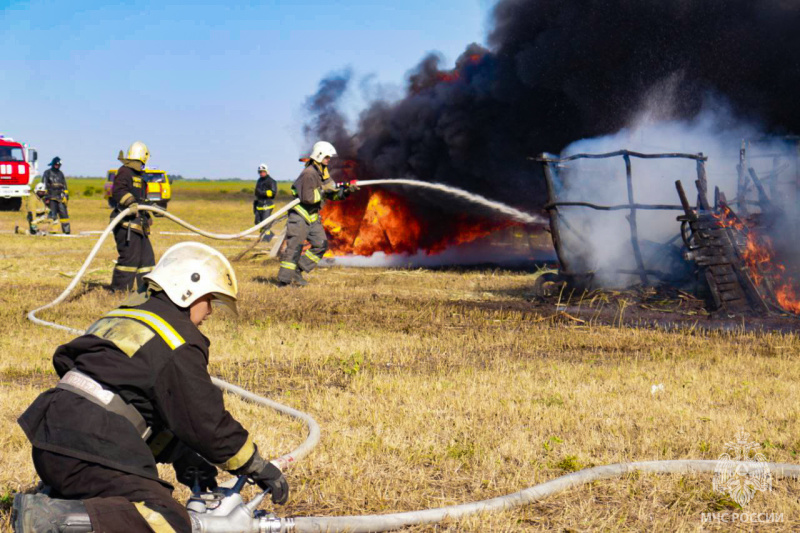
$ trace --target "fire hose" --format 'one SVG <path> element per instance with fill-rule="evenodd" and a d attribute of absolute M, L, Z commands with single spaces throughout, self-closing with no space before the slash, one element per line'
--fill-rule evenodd
<path fill-rule="evenodd" d="M 362 533 L 392 530 L 410 526 L 436 523 L 448 519 L 455 519 L 472 514 L 504 510 L 536 502 L 579 485 L 621 476 L 634 472 L 676 474 L 715 472 L 718 467 L 718 461 L 686 459 L 621 463 L 599 466 L 579 471 L 509 494 L 481 501 L 424 510 L 378 515 L 328 517 L 256 518 L 254 509 L 261 500 L 262 494 L 248 504 L 238 504 L 228 517 L 211 517 L 201 531 L 209 533 L 285 532 L 294 531 L 304 533 L 341 532 Z M 223 390 L 300 420 L 306 424 L 308 434 L 305 441 L 294 450 L 273 461 L 282 469 L 308 455 L 320 440 L 320 427 L 310 415 L 255 394 L 213 377 L 214 383 Z M 36 318 L 36 313 L 52 308 L 65 300 L 82 278 L 105 240 L 114 228 L 131 211 L 125 208 L 104 230 L 83 265 L 66 289 L 53 301 L 29 312 L 27 318 L 37 324 L 79 334 L 85 331 Z M 163 210 L 150 206 L 140 206 L 140 210 L 157 213 L 200 235 L 213 239 L 226 240 L 239 238 L 254 232 L 275 221 L 300 202 L 294 200 L 257 225 L 237 234 L 219 234 L 202 230 Z M 778 477 L 800 477 L 800 466 L 781 463 L 766 463 L 771 473 Z M 361 186 L 403 182 L 407 185 L 437 185 L 409 180 L 377 180 L 357 182 Z M 755 468 L 759 463 L 734 460 L 733 465 L 742 469 Z M 496 203 L 485 199 L 484 205 Z M 523 213 L 533 221 L 538 222 L 534 217 Z"/>

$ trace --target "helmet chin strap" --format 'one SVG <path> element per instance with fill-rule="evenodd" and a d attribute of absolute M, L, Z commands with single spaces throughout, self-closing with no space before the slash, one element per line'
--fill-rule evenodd
<path fill-rule="evenodd" d="M 137 160 L 131 160 L 125 159 L 124 162 L 124 166 L 140 172 L 144 170 L 145 166 L 146 165 L 142 162 Z"/>

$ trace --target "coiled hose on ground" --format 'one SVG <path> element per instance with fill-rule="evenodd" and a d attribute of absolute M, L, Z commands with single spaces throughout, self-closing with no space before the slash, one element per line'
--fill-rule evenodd
<path fill-rule="evenodd" d="M 471 514 L 503 510 L 532 503 L 577 486 L 588 483 L 620 476 L 634 472 L 677 474 L 697 472 L 714 472 L 718 465 L 716 460 L 664 460 L 613 464 L 594 467 L 560 477 L 511 494 L 481 501 L 432 509 L 380 515 L 328 517 L 298 517 L 281 519 L 281 531 L 296 531 L 305 533 L 340 532 L 364 533 L 392 530 L 415 525 L 436 523 L 448 519 L 455 519 Z M 211 378 L 218 387 L 244 399 L 273 409 L 304 422 L 308 430 L 308 437 L 299 447 L 275 460 L 282 469 L 309 454 L 320 440 L 320 427 L 310 415 L 260 396 L 216 378 Z M 79 271 L 67 287 L 55 300 L 28 313 L 28 319 L 37 324 L 79 334 L 85 331 L 36 318 L 36 313 L 54 307 L 66 299 L 85 274 L 91 262 L 112 230 L 130 212 L 127 208 L 115 218 L 103 232 Z M 227 240 L 239 238 L 254 232 L 275 221 L 297 204 L 299 200 L 294 200 L 254 227 L 237 234 L 220 234 L 204 231 L 163 210 L 149 206 L 140 206 L 140 210 L 155 212 L 198 234 L 212 239 Z M 800 466 L 780 463 L 767 463 L 773 476 L 800 478 Z M 364 186 L 377 183 L 358 182 Z M 745 468 L 753 463 L 741 462 Z"/>

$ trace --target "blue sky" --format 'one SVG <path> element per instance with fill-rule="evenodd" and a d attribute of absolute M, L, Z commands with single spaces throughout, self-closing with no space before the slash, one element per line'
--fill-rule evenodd
<path fill-rule="evenodd" d="M 297 156 L 307 148 L 302 137 L 303 104 L 325 74 L 350 66 L 357 76 L 374 75 L 375 82 L 391 94 L 400 92 L 407 72 L 429 51 L 440 51 L 450 65 L 470 42 L 484 42 L 492 0 L 288 2 L 228 3 L 196 2 L 190 3 L 150 2 L 104 3 L 69 0 L 23 2 L 0 0 L 0 68 L 2 113 L 0 132 L 38 147 L 43 164 L 56 154 L 62 157 L 67 175 L 100 175 L 118 165 L 115 154 L 134 140 L 144 140 L 150 148 L 152 166 L 193 177 L 254 177 L 258 163 L 267 162 L 276 179 L 294 179 L 299 171 Z M 363 103 L 356 95 L 347 105 L 354 113 Z"/>

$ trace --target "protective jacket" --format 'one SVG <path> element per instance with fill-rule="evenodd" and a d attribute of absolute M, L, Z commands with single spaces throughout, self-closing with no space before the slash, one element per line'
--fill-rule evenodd
<path fill-rule="evenodd" d="M 60 200 L 66 195 L 68 194 L 66 179 L 62 171 L 53 168 L 49 168 L 43 173 L 42 182 L 45 186 L 49 198 Z"/>
<path fill-rule="evenodd" d="M 142 172 L 124 165 L 118 169 L 113 181 L 112 200 L 116 207 L 112 210 L 111 219 L 115 217 L 123 210 L 133 203 L 147 203 L 147 187 L 142 177 Z M 145 235 L 149 235 L 150 215 L 146 212 L 142 212 L 137 215 L 130 215 L 124 218 L 121 225 L 126 228 L 130 225 L 131 230 Z"/>
<path fill-rule="evenodd" d="M 300 204 L 294 207 L 294 211 L 301 215 L 304 220 L 310 224 L 319 220 L 319 213 L 325 198 L 341 199 L 342 195 L 330 177 L 327 167 L 310 160 L 306 167 L 292 185 L 292 193 L 295 197 L 300 199 Z"/>
<path fill-rule="evenodd" d="M 134 295 L 119 308 L 110 312 L 91 326 L 84 335 L 58 348 L 53 357 L 54 367 L 61 378 L 69 371 L 76 370 L 98 382 L 105 389 L 117 394 L 138 412 L 151 430 L 146 441 L 128 419 L 70 390 L 55 388 L 42 393 L 19 419 L 19 424 L 34 447 L 169 484 L 159 479 L 155 461 L 168 461 L 173 448 L 181 443 L 223 469 L 231 471 L 242 467 L 254 456 L 255 447 L 247 431 L 225 410 L 222 393 L 212 382 L 207 370 L 210 342 L 190 320 L 188 309 L 182 309 L 173 304 L 162 291 Z"/>
<path fill-rule="evenodd" d="M 41 198 L 35 192 L 28 195 L 27 204 L 28 220 L 39 219 L 46 217 L 49 210 L 46 200 Z"/>
<path fill-rule="evenodd" d="M 255 189 L 254 210 L 260 210 L 264 211 L 272 209 L 274 205 L 274 200 L 277 195 L 277 182 L 269 175 L 264 177 L 260 177 L 257 181 Z"/>
<path fill-rule="evenodd" d="M 49 209 L 47 203 L 49 200 L 43 199 L 35 193 L 31 193 L 28 197 L 27 204 L 27 213 L 26 218 L 29 223 L 29 234 L 35 234 L 39 231 L 47 232 L 50 226 Z"/>

